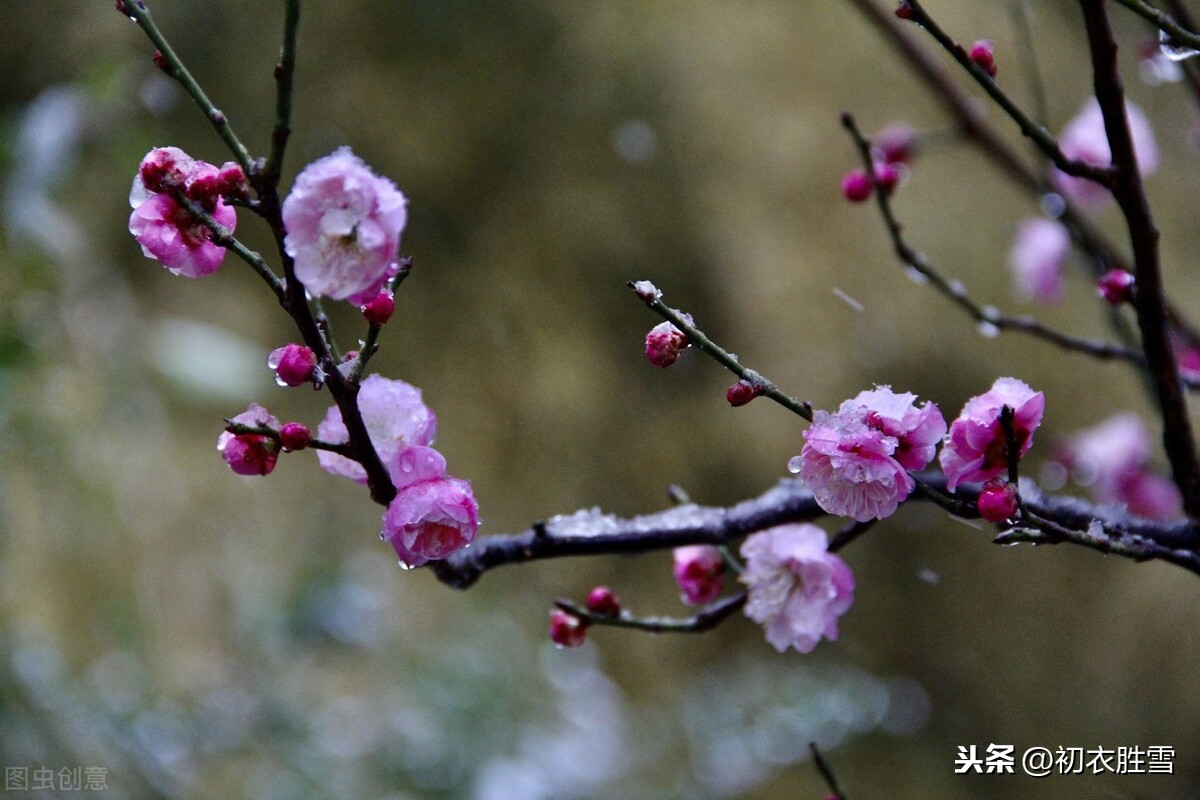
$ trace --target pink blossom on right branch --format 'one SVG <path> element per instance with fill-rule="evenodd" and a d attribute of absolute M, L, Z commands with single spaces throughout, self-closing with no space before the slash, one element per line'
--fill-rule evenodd
<path fill-rule="evenodd" d="M 1001 377 L 996 380 L 988 392 L 970 399 L 959 416 L 951 425 L 940 456 L 940 462 L 948 480 L 947 487 L 952 493 L 960 483 L 982 482 L 1006 473 L 1008 468 L 1008 449 L 1006 433 L 1000 419 L 1001 409 L 1006 406 L 1014 411 L 1013 430 L 1019 456 L 1023 456 L 1032 445 L 1034 431 L 1040 424 L 1044 409 L 1044 394 L 1034 391 L 1022 381 L 1009 377 Z"/>
<path fill-rule="evenodd" d="M 780 526 L 751 534 L 739 550 L 747 565 L 740 579 L 749 589 L 745 614 L 765 627 L 767 641 L 781 653 L 791 647 L 802 653 L 810 653 L 823 637 L 835 641 L 838 636 L 837 619 L 849 609 L 853 601 L 855 582 L 849 566 L 838 556 L 828 552 L 827 536 L 822 529 L 807 522 Z"/>
<path fill-rule="evenodd" d="M 1181 510 L 1181 495 L 1174 483 L 1150 470 L 1149 463 L 1152 449 L 1150 432 L 1144 422 L 1135 414 L 1125 413 L 1114 416 L 1095 426 L 1076 433 L 1067 441 L 1061 460 L 1078 483 L 1088 487 L 1094 499 L 1101 503 L 1123 503 L 1131 513 L 1150 519 L 1167 519 L 1177 516 Z"/>

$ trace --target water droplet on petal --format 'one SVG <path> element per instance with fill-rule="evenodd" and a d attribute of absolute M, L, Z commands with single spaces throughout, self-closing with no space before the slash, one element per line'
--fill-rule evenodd
<path fill-rule="evenodd" d="M 411 571 L 414 567 L 406 562 L 402 560 L 398 560 L 398 564 L 401 569 L 405 571 Z"/>
<path fill-rule="evenodd" d="M 798 474 L 801 470 L 803 462 L 801 456 L 795 456 L 788 461 L 787 468 L 790 473 L 794 474 Z"/>
<path fill-rule="evenodd" d="M 1063 197 L 1056 193 L 1051 192 L 1043 195 L 1039 204 L 1042 211 L 1045 215 L 1054 219 L 1059 219 L 1066 209 L 1066 203 Z"/>
<path fill-rule="evenodd" d="M 284 379 L 276 374 L 275 381 L 277 385 L 283 387 L 287 387 L 288 383 Z"/>

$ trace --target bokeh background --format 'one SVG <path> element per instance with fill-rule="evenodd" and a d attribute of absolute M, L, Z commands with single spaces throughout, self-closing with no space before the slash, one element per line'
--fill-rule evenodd
<path fill-rule="evenodd" d="M 106 2 L 0 3 L 0 179 L 0 764 L 20 769 L 103 768 L 110 797 L 393 798 L 821 798 L 827 792 L 807 754 L 819 742 L 853 798 L 1178 798 L 1200 796 L 1199 583 L 1182 569 L 1117 560 L 1070 548 L 993 547 L 989 534 L 914 503 L 844 551 L 860 585 L 840 638 L 807 656 L 774 653 L 753 623 L 739 617 L 704 637 L 659 637 L 599 629 L 580 651 L 555 651 L 545 636 L 551 600 L 608 583 L 634 612 L 683 615 L 666 554 L 552 562 L 495 571 L 464 594 L 397 567 L 363 489 L 317 470 L 310 452 L 285 457 L 269 479 L 240 479 L 215 454 L 222 419 L 258 400 L 281 418 L 317 423 L 327 397 L 274 386 L 263 359 L 294 334 L 254 274 L 233 259 L 206 281 L 177 279 L 143 257 L 127 232 L 129 180 L 146 150 L 169 143 L 218 164 L 229 156 L 187 98 L 151 65 L 148 40 Z M 1154 419 L 1135 375 L 1013 335 L 990 338 L 895 264 L 875 211 L 840 200 L 839 179 L 857 160 L 837 116 L 850 109 L 869 132 L 897 119 L 937 132 L 948 120 L 847 2 L 347 0 L 304 7 L 288 180 L 306 163 L 346 143 L 411 197 L 403 249 L 417 260 L 373 368 L 420 386 L 441 420 L 438 442 L 454 473 L 473 480 L 488 534 L 521 530 L 534 520 L 593 506 L 625 516 L 665 508 L 669 483 L 706 505 L 728 505 L 771 487 L 800 446 L 803 423 L 765 400 L 734 411 L 723 400 L 730 377 L 694 352 L 666 372 L 645 362 L 641 337 L 656 321 L 623 285 L 650 278 L 718 340 L 794 394 L 827 409 L 877 382 L 936 400 L 949 416 L 999 375 L 1016 375 L 1048 395 L 1030 475 L 1060 437 L 1128 408 Z M 1016 311 L 1005 256 L 1017 223 L 1039 207 L 968 145 L 943 136 L 922 154 L 895 201 L 911 242 L 982 301 Z M 266 150 L 282 4 L 192 0 L 151 3 L 158 22 L 252 150 Z M 1137 78 L 1137 53 L 1150 31 L 1115 6 L 1129 93 L 1150 114 L 1166 164 L 1148 183 L 1174 297 L 1198 316 L 1195 111 L 1183 84 L 1150 87 Z M 955 776 L 959 745 L 1175 747 L 1173 776 Z M 1089 68 L 1075 3 L 1034 3 L 1033 37 L 1056 131 L 1088 94 Z M 1002 81 L 1024 102 L 1030 97 L 1008 3 L 928 2 L 928 7 L 959 39 L 994 38 Z M 1062 306 L 1037 313 L 1072 333 L 1108 335 L 1103 312 L 1080 269 Z M 356 312 L 334 311 L 343 344 L 363 334 Z M 266 232 L 244 213 L 238 235 L 269 253 Z M 1118 241 L 1122 222 L 1111 208 L 1096 219 Z"/>

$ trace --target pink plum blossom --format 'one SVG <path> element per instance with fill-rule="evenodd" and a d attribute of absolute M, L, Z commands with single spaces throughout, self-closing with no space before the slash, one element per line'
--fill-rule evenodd
<path fill-rule="evenodd" d="M 274 469 L 278 456 L 279 444 L 271 437 L 259 434 L 234 434 L 228 431 L 223 431 L 218 438 L 217 449 L 232 471 L 240 475 L 266 476 Z M 249 426 L 270 428 L 277 431 L 280 426 L 279 420 L 263 407 L 251 402 L 246 411 L 231 418 L 232 423 Z"/>
<path fill-rule="evenodd" d="M 402 449 L 390 463 L 385 461 L 398 491 L 383 516 L 382 538 L 391 544 L 402 564 L 407 567 L 417 567 L 433 560 L 440 560 L 469 545 L 474 539 L 479 526 L 478 507 L 469 482 L 445 475 L 445 459 L 431 447 L 414 446 Z"/>
<path fill-rule="evenodd" d="M 1034 391 L 1022 381 L 1009 377 L 997 378 L 989 392 L 969 399 L 958 418 L 951 425 L 940 456 L 940 462 L 948 480 L 947 487 L 952 493 L 959 484 L 966 482 L 982 482 L 1006 473 L 1008 469 L 1008 450 L 1006 433 L 1000 419 L 1001 409 L 1006 406 L 1014 411 L 1013 430 L 1019 456 L 1023 456 L 1032 445 L 1034 431 L 1040 424 L 1044 409 L 1044 394 Z"/>
<path fill-rule="evenodd" d="M 681 591 L 681 601 L 688 605 L 704 605 L 717 598 L 722 591 L 726 566 L 725 561 L 715 547 L 708 545 L 693 545 L 676 548 L 673 553 L 674 562 L 673 575 Z"/>
<path fill-rule="evenodd" d="M 945 434 L 946 424 L 938 408 L 933 402 L 917 407 L 912 393 L 896 394 L 888 387 L 877 387 L 844 402 L 836 413 L 816 411 L 811 428 L 803 434 L 806 440 L 800 455 L 789 461 L 789 466 L 811 489 L 818 504 L 827 512 L 863 521 L 890 516 L 916 485 L 907 471 L 921 469 L 933 458 L 937 444 Z"/>
<path fill-rule="evenodd" d="M 1067 158 L 1105 167 L 1111 164 L 1112 156 L 1099 103 L 1092 97 L 1085 104 L 1079 114 L 1068 122 L 1059 138 L 1060 149 Z M 1141 175 L 1147 176 L 1155 173 L 1159 162 L 1159 152 L 1149 123 L 1145 115 L 1134 103 L 1126 102 L 1126 113 L 1135 156 Z M 1069 176 L 1056 169 L 1053 174 L 1053 181 L 1060 192 L 1070 200 L 1085 207 L 1098 208 L 1106 204 L 1112 196 L 1108 188 L 1087 179 Z"/>
<path fill-rule="evenodd" d="M 395 262 L 402 232 L 405 225 L 407 200 L 391 181 L 376 174 L 348 148 L 344 147 L 310 164 L 299 174 L 282 208 L 283 220 L 287 232 L 284 243 L 286 253 L 294 259 L 296 275 L 311 294 L 339 299 L 355 298 L 356 305 L 363 305 L 380 290 Z"/>
<path fill-rule="evenodd" d="M 1049 219 L 1036 217 L 1021 221 L 1014 239 L 1009 259 L 1016 291 L 1023 300 L 1036 300 L 1043 303 L 1052 304 L 1061 301 L 1064 289 L 1063 271 L 1071 252 L 1071 239 L 1068 231 L 1061 223 Z"/>
<path fill-rule="evenodd" d="M 422 400 L 421 390 L 403 381 L 388 379 L 374 373 L 362 381 L 358 395 L 358 406 L 371 441 L 384 465 L 395 462 L 401 450 L 409 446 L 427 446 L 433 443 L 436 432 L 436 415 Z M 332 474 L 348 477 L 361 484 L 367 483 L 366 472 L 360 464 L 342 456 L 322 450 L 317 453 L 320 466 Z M 329 408 L 325 417 L 318 427 L 318 438 L 329 443 L 344 443 L 348 441 L 348 433 L 337 405 Z"/>
<path fill-rule="evenodd" d="M 840 557 L 827 551 L 827 536 L 821 528 L 807 522 L 780 526 L 751 534 L 739 551 L 747 564 L 740 580 L 747 585 L 749 595 L 745 610 L 746 616 L 765 626 L 767 641 L 781 653 L 791 646 L 801 653 L 810 653 L 823 637 L 835 641 L 838 636 L 838 618 L 849 609 L 853 601 L 855 582 L 850 568 Z"/>
<path fill-rule="evenodd" d="M 1102 503 L 1124 503 L 1133 514 L 1151 519 L 1167 519 L 1179 514 L 1181 506 L 1180 492 L 1173 482 L 1148 470 L 1151 453 L 1150 433 L 1143 421 L 1134 413 L 1120 414 L 1072 436 L 1066 444 L 1063 460 L 1077 482 L 1088 487 L 1096 501 Z"/>
<path fill-rule="evenodd" d="M 134 210 L 130 216 L 129 229 L 147 257 L 157 260 L 173 274 L 191 278 L 201 278 L 213 273 L 220 267 L 226 250 L 212 242 L 212 231 L 195 217 L 168 192 L 179 191 L 193 197 L 226 230 L 232 232 L 237 224 L 236 211 L 219 195 L 196 192 L 194 188 L 219 175 L 218 168 L 206 162 L 195 160 L 177 148 L 157 148 L 145 157 L 134 180 L 130 195 L 130 203 Z"/>

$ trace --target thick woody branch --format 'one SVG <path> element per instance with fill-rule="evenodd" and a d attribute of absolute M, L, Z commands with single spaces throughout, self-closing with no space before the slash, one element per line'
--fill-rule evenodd
<path fill-rule="evenodd" d="M 786 523 L 812 521 L 826 516 L 809 491 L 799 480 L 785 479 L 758 497 L 727 508 L 706 507 L 689 504 L 646 515 L 624 519 L 593 509 L 537 523 L 522 533 L 486 537 L 447 559 L 427 565 L 440 581 L 454 588 L 467 589 L 486 572 L 497 567 L 563 557 L 644 553 L 695 544 L 727 545 L 755 531 Z M 1097 549 L 1093 523 L 1099 522 L 1104 538 L 1113 544 L 1105 551 L 1139 561 L 1165 560 L 1200 574 L 1200 557 L 1193 552 L 1200 543 L 1200 536 L 1187 520 L 1154 522 L 1130 516 L 1121 508 L 1098 506 L 1076 498 L 1042 496 L 1031 481 L 1022 481 L 1023 508 L 1038 519 L 1047 520 L 1072 535 L 1058 535 L 1056 539 Z M 962 486 L 955 496 L 966 510 L 976 499 L 976 491 Z M 923 477 L 923 484 L 944 492 L 945 477 L 931 474 Z M 913 493 L 908 501 L 927 499 L 922 493 Z M 857 527 L 847 530 L 850 538 L 862 532 Z"/>
<path fill-rule="evenodd" d="M 1182 494 L 1185 511 L 1192 518 L 1200 517 L 1200 468 L 1186 402 L 1169 335 L 1168 317 L 1159 256 L 1159 232 L 1153 220 L 1138 168 L 1125 109 L 1124 91 L 1117 64 L 1117 49 L 1103 0 L 1080 0 L 1092 57 L 1094 89 L 1103 115 L 1116 175 L 1113 192 L 1126 220 L 1134 258 L 1134 270 L 1137 280 L 1136 307 L 1143 348 L 1154 383 L 1163 424 L 1163 441 L 1174 479 Z"/>

